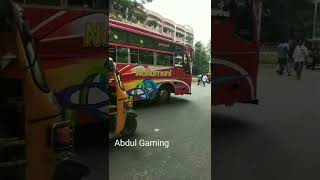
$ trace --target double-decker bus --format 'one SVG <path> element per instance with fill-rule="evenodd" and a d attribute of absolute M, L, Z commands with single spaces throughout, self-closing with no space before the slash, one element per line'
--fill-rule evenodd
<path fill-rule="evenodd" d="M 212 82 L 212 105 L 231 105 L 238 102 L 243 103 L 258 103 L 257 96 L 257 79 L 259 59 L 259 42 L 261 2 L 260 0 L 212 0 L 212 44 L 213 64 L 212 73 L 213 71 Z"/>
<path fill-rule="evenodd" d="M 173 39 L 146 29 L 115 20 L 109 18 L 109 56 L 116 62 L 126 89 L 131 96 L 136 100 L 153 100 L 158 98 L 159 101 L 165 101 L 170 97 L 170 93 L 173 93 L 177 95 L 191 94 L 191 85 L 192 77 L 191 73 L 192 65 L 191 67 L 193 52 L 192 47 L 190 46 L 175 42 Z"/>

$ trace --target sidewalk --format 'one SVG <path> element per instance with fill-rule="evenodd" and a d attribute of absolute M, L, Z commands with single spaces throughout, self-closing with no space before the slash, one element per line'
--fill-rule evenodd
<path fill-rule="evenodd" d="M 197 82 L 198 81 L 197 77 L 192 77 L 192 82 Z"/>

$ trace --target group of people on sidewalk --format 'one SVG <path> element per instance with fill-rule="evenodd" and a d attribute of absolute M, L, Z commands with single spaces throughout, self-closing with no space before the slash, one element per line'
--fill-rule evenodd
<path fill-rule="evenodd" d="M 293 68 L 296 72 L 297 79 L 300 80 L 301 78 L 302 73 L 304 65 L 304 63 L 309 55 L 308 49 L 306 47 L 303 40 L 299 40 L 296 44 L 296 42 L 292 40 L 293 41 L 289 41 L 289 43 L 285 42 L 280 43 L 277 47 L 278 59 L 279 69 L 278 67 L 277 73 L 281 75 L 282 75 L 285 69 L 287 70 L 288 76 L 290 76 Z"/>
<path fill-rule="evenodd" d="M 198 75 L 197 79 L 198 77 L 198 84 L 196 85 L 200 85 L 200 82 L 202 82 L 204 87 L 205 87 L 205 84 L 208 83 L 208 79 L 209 80 L 207 75 L 205 74 L 202 74 Z"/>

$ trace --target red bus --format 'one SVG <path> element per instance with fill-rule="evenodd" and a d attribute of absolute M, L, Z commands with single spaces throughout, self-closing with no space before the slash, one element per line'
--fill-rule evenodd
<path fill-rule="evenodd" d="M 243 103 L 258 103 L 257 96 L 257 79 L 259 59 L 259 42 L 261 1 L 257 0 L 217 0 L 212 2 L 212 47 L 213 61 L 212 94 L 212 105 L 231 105 L 238 102 Z"/>
<path fill-rule="evenodd" d="M 191 64 L 193 51 L 191 46 L 185 45 L 176 42 L 171 38 L 137 26 L 111 19 L 109 19 L 109 56 L 116 62 L 126 89 L 131 96 L 136 100 L 152 100 L 157 98 L 161 101 L 168 100 L 171 92 L 177 95 L 191 94 L 191 84 L 192 78 L 191 71 L 192 67 Z"/>

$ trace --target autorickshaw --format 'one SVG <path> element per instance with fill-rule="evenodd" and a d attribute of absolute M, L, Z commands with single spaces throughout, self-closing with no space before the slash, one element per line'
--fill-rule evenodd
<path fill-rule="evenodd" d="M 70 128 L 70 122 L 62 116 L 61 109 L 47 83 L 39 63 L 35 46 L 35 42 L 24 20 L 23 15 L 17 6 L 9 0 L 1 0 L 0 5 L 0 38 L 1 42 L 0 49 L 0 180 L 7 180 L 79 180 L 89 173 L 88 167 L 82 163 L 76 155 L 72 151 L 72 132 Z"/>
<path fill-rule="evenodd" d="M 109 71 L 108 76 L 109 82 L 107 86 L 107 93 L 109 97 L 109 105 L 107 106 L 108 110 L 109 117 L 108 122 L 109 120 L 109 140 L 119 137 L 124 136 L 128 136 L 132 135 L 135 131 L 137 127 L 137 123 L 136 119 L 137 115 L 135 113 L 132 109 L 133 101 L 132 97 L 129 97 L 125 88 L 121 80 L 121 76 L 116 67 L 116 65 L 111 58 L 109 58 L 107 70 Z"/>

